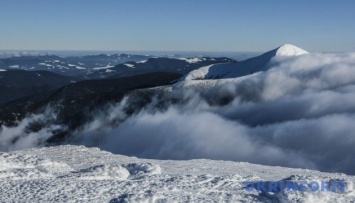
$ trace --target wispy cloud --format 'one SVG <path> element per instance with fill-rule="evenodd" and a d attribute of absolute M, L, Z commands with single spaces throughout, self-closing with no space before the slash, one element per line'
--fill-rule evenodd
<path fill-rule="evenodd" d="M 43 56 L 51 54 L 49 53 L 51 52 L 34 51 L 0 51 L 0 58 L 14 57 L 29 56 Z"/>

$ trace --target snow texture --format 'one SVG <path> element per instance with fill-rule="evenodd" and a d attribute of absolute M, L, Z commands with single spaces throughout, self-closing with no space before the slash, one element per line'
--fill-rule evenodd
<path fill-rule="evenodd" d="M 344 202 L 355 201 L 355 194 L 353 188 L 354 177 L 341 174 L 322 173 L 318 171 L 265 166 L 239 162 L 203 160 L 205 159 L 180 161 L 162 160 L 149 160 L 112 154 L 95 148 L 86 148 L 82 146 L 68 146 L 53 147 L 27 150 L 0 154 L 0 174 L 1 202 L 108 202 L 112 203 L 121 202 L 249 202 Z M 345 193 L 337 192 L 312 192 L 308 191 L 300 192 L 291 191 L 278 193 L 253 191 L 249 192 L 244 189 L 242 181 L 256 181 L 267 180 L 346 180 L 346 189 Z"/>

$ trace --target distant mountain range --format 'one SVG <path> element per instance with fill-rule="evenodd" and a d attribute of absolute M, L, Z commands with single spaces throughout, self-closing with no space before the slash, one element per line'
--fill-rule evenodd
<path fill-rule="evenodd" d="M 89 55 L 81 57 L 62 57 L 54 55 L 31 56 L 9 57 L 11 58 L 0 59 L 0 69 L 11 69 L 34 70 L 45 70 L 64 75 L 69 76 L 76 77 L 85 78 L 86 74 L 89 74 L 101 69 L 112 67 L 118 64 L 127 62 L 128 61 L 137 61 L 146 60 L 153 56 L 141 55 L 119 54 L 109 55 L 103 54 L 98 55 Z"/>
<path fill-rule="evenodd" d="M 159 71 L 175 73 L 179 74 L 184 75 L 196 69 L 207 65 L 214 64 L 231 63 L 235 63 L 235 60 L 223 57 L 215 58 L 208 57 L 196 58 L 170 58 L 158 57 L 154 57 L 146 60 L 135 62 L 136 61 L 131 61 L 121 64 L 116 65 L 118 66 L 112 67 L 102 68 L 94 73 L 88 74 L 88 78 L 109 78 L 107 77 L 113 78 L 124 77 L 155 72 L 161 72 Z"/>
<path fill-rule="evenodd" d="M 118 77 L 147 73 L 157 71 L 163 71 L 176 72 L 182 74 L 186 74 L 191 71 L 204 65 L 220 63 L 235 62 L 234 60 L 227 58 L 212 58 L 208 57 L 200 58 L 177 58 L 155 57 L 147 55 L 116 54 L 112 55 L 101 54 L 99 55 L 89 55 L 81 57 L 62 57 L 54 55 L 31 56 L 9 57 L 11 58 L 0 59 L 0 70 L 26 70 L 33 71 L 44 70 L 63 75 L 73 77 L 80 79 L 96 79 L 109 77 L 113 76 Z"/>
<path fill-rule="evenodd" d="M 74 126 L 78 126 L 81 122 L 83 111 L 88 108 L 94 108 L 99 105 L 112 101 L 119 101 L 128 92 L 137 89 L 167 85 L 171 84 L 175 81 L 191 71 L 210 64 L 229 63 L 235 63 L 236 61 L 225 57 L 218 58 L 206 57 L 198 58 L 173 58 L 155 57 L 149 58 L 149 56 L 120 54 L 112 55 L 101 55 L 93 55 L 81 57 L 67 57 L 65 58 L 53 55 L 49 56 L 31 56 L 13 57 L 0 60 L 0 124 L 5 123 L 8 125 L 16 124 L 16 121 L 23 118 L 27 115 L 41 111 L 44 108 L 49 104 L 56 104 L 60 103 L 63 107 L 60 116 L 66 122 L 70 123 Z"/>
<path fill-rule="evenodd" d="M 33 56 L 14 57 L 0 60 L 0 125 L 15 126 L 18 121 L 29 115 L 42 112 L 50 105 L 56 109 L 58 115 L 57 122 L 70 127 L 64 132 L 58 132 L 48 142 L 58 142 L 87 121 L 87 113 L 98 108 L 104 107 L 108 103 L 121 101 L 123 97 L 129 93 L 134 93 L 138 99 L 131 105 L 132 109 L 125 109 L 129 113 L 137 112 L 152 100 L 152 95 L 158 93 L 146 88 L 165 86 L 169 87 L 175 82 L 180 81 L 184 83 L 194 80 L 234 78 L 269 69 L 269 62 L 276 56 L 290 56 L 309 53 L 292 45 L 284 45 L 278 48 L 256 57 L 239 62 L 225 57 L 215 58 L 210 57 L 190 58 L 170 58 L 123 54 L 115 55 L 94 55 L 81 57 Z M 34 125 L 34 131 L 39 125 Z"/>

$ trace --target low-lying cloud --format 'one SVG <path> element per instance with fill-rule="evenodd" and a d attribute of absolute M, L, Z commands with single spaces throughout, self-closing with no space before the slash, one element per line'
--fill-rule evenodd
<path fill-rule="evenodd" d="M 296 57 L 275 58 L 273 62 L 274 66 L 269 71 L 256 73 L 245 77 L 221 82 L 214 87 L 206 88 L 203 82 L 192 82 L 195 84 L 154 98 L 149 104 L 132 115 L 125 114 L 125 109 L 132 108 L 132 96 L 117 104 L 111 106 L 107 111 L 95 112 L 93 120 L 74 132 L 68 143 L 83 144 L 90 146 L 97 146 L 103 149 L 116 153 L 141 157 L 165 159 L 182 159 L 205 158 L 240 161 L 262 164 L 307 168 L 335 172 L 355 173 L 355 124 L 355 53 L 345 54 L 309 54 Z M 9 128 L 3 128 L 0 132 L 0 138 L 9 136 Z"/>
<path fill-rule="evenodd" d="M 0 51 L 0 58 L 16 57 L 29 56 L 43 56 L 51 54 L 48 52 L 33 51 Z"/>
<path fill-rule="evenodd" d="M 15 127 L 11 127 L 1 126 L 0 131 L 0 151 L 10 151 L 42 146 L 46 145 L 46 140 L 52 137 L 56 132 L 61 131 L 66 129 L 64 125 L 56 124 L 56 113 L 49 106 L 42 114 L 29 116 L 22 120 L 17 123 L 19 124 Z"/>

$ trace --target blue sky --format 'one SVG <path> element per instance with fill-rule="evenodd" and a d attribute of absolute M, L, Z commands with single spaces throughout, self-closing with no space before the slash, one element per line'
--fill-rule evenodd
<path fill-rule="evenodd" d="M 131 50 L 142 51 L 147 50 L 170 51 L 263 51 L 271 49 L 285 43 L 290 43 L 310 51 L 355 51 L 355 0 L 299 0 L 295 1 L 275 0 L 173 0 L 57 0 L 0 0 L 0 49 L 5 50 Z"/>

